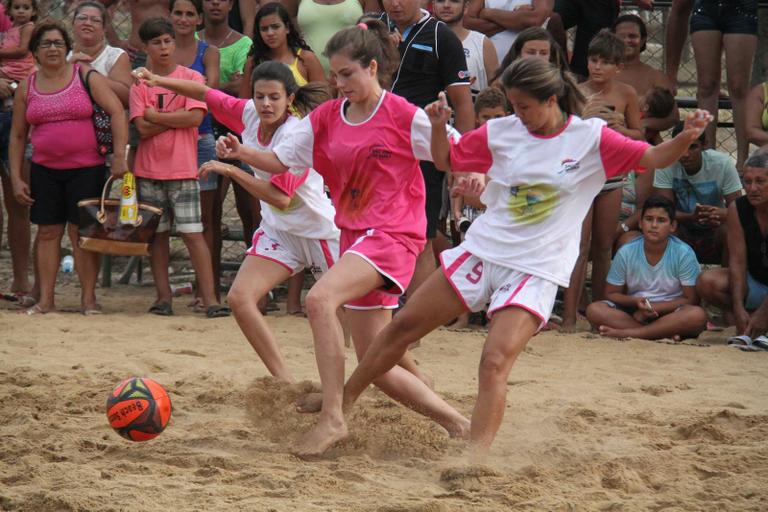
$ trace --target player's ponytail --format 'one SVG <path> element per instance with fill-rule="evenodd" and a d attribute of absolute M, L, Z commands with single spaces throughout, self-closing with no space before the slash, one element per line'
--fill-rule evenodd
<path fill-rule="evenodd" d="M 330 94 L 326 84 L 316 82 L 307 84 L 303 87 L 299 87 L 290 68 L 281 62 L 272 60 L 261 63 L 254 70 L 251 77 L 251 88 L 252 90 L 257 80 L 272 80 L 282 83 L 288 96 L 295 95 L 293 102 L 289 109 L 294 114 L 300 117 L 304 116 L 321 103 L 330 98 Z"/>
<path fill-rule="evenodd" d="M 518 89 L 543 102 L 553 96 L 557 98 L 559 106 L 565 113 L 580 115 L 585 102 L 585 98 L 579 89 L 576 81 L 571 73 L 559 69 L 548 62 L 533 58 L 518 59 L 508 68 L 504 72 L 502 76 L 502 84 L 505 89 Z"/>
<path fill-rule="evenodd" d="M 386 87 L 389 83 L 399 61 L 397 50 L 391 39 L 386 25 L 378 19 L 363 16 L 358 24 L 339 31 L 329 40 L 323 53 L 329 60 L 334 54 L 342 53 L 350 59 L 358 62 L 366 69 L 374 59 L 377 63 L 377 77 L 382 87 Z"/>

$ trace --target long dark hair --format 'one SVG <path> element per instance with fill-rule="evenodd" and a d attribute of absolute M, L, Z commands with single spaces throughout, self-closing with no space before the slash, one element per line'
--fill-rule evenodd
<path fill-rule="evenodd" d="M 249 53 L 249 58 L 252 58 L 254 67 L 264 62 L 271 60 L 269 54 L 271 50 L 264 42 L 261 37 L 259 27 L 260 21 L 265 17 L 270 15 L 277 14 L 288 30 L 287 39 L 287 45 L 296 56 L 300 49 L 311 51 L 311 49 L 302 36 L 299 30 L 291 20 L 289 13 L 282 4 L 276 2 L 272 2 L 262 5 L 255 15 L 253 44 Z"/>
<path fill-rule="evenodd" d="M 281 62 L 272 60 L 261 63 L 254 70 L 251 76 L 251 92 L 256 82 L 260 80 L 272 80 L 282 83 L 288 96 L 295 95 L 292 105 L 294 112 L 300 117 L 305 116 L 312 110 L 322 103 L 330 98 L 330 93 L 326 84 L 319 82 L 313 82 L 299 87 L 290 68 Z"/>
<path fill-rule="evenodd" d="M 529 27 L 520 32 L 507 53 L 502 60 L 497 70 L 488 83 L 491 84 L 498 80 L 506 69 L 515 61 L 520 57 L 524 44 L 530 41 L 548 41 L 550 45 L 550 51 L 549 62 L 563 70 L 567 71 L 569 68 L 566 57 L 561 47 L 547 30 L 541 27 Z"/>

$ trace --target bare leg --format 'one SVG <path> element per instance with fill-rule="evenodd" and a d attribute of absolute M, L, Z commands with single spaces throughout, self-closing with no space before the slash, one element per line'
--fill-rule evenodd
<path fill-rule="evenodd" d="M 274 262 L 256 256 L 246 256 L 242 264 L 228 295 L 228 301 L 240 329 L 272 375 L 278 379 L 287 382 L 293 382 L 292 376 L 283 359 L 274 336 L 264 319 L 258 308 L 258 299 L 275 286 L 287 278 L 290 274 L 286 268 Z"/>
<path fill-rule="evenodd" d="M 205 307 L 220 303 L 214 294 L 213 276 L 210 253 L 203 237 L 202 231 L 196 233 L 181 233 L 181 236 L 188 250 L 192 265 L 195 271 L 197 280 L 199 284 L 199 293 Z"/>
<path fill-rule="evenodd" d="M 216 296 L 217 302 L 220 302 L 220 289 L 219 284 L 221 252 L 221 206 L 218 201 L 219 195 L 219 190 L 207 190 L 200 192 L 201 214 L 202 212 L 203 235 L 211 257 L 212 266 L 212 270 L 214 278 L 214 291 Z M 198 282 L 197 289 L 199 293 L 200 287 Z"/>
<path fill-rule="evenodd" d="M 314 455 L 322 453 L 335 442 L 348 434 L 342 410 L 344 366 L 340 330 L 333 307 L 360 296 L 383 283 L 381 276 L 366 262 L 355 255 L 348 254 L 343 256 L 315 286 L 307 296 L 307 308 L 314 335 L 323 391 L 323 406 L 316 427 L 301 439 L 297 450 L 300 455 Z M 412 298 L 417 304 L 422 301 L 432 306 L 435 314 L 419 316 L 408 314 L 409 309 L 419 309 L 407 305 L 375 340 L 367 351 L 364 346 L 386 322 L 385 312 L 375 324 L 364 312 L 348 310 L 347 314 L 358 354 L 366 353 L 361 365 L 371 357 L 379 362 L 380 350 L 384 353 L 384 363 L 378 362 L 376 374 L 365 373 L 350 404 L 368 385 L 394 367 L 403 357 L 409 344 L 463 311 L 463 306 L 440 272 L 436 272 L 438 279 L 442 279 L 443 288 L 457 304 L 435 305 L 435 294 L 428 292 L 435 278 L 431 277 L 425 284 L 427 293 L 420 287 Z M 446 412 L 445 407 L 426 385 L 404 370 L 395 367 L 392 374 L 387 374 L 380 383 L 383 389 L 422 413 L 441 419 L 443 425 L 453 430 L 453 435 L 457 435 L 455 424 L 458 418 Z M 382 340 L 382 333 L 403 321 L 403 313 L 414 322 L 434 322 L 430 329 L 423 328 L 412 331 L 417 337 L 408 336 L 407 342 L 391 339 L 391 344 Z M 335 350 L 335 359 L 329 359 L 330 350 Z M 355 282 L 350 282 L 350 276 L 356 276 Z"/>
<path fill-rule="evenodd" d="M 468 432 L 469 422 L 464 417 L 432 391 L 427 385 L 410 371 L 400 366 L 395 366 L 372 383 L 393 399 L 432 419 L 445 428 L 452 437 L 464 437 Z M 364 311 L 348 310 L 347 313 L 358 360 L 363 358 L 371 343 L 392 318 L 391 311 L 387 310 L 374 310 Z M 407 356 L 402 358 L 399 364 L 402 365 Z"/>
<path fill-rule="evenodd" d="M 481 357 L 479 369 L 479 389 L 478 396 L 472 416 L 470 440 L 472 445 L 471 460 L 475 462 L 482 461 L 487 454 L 501 424 L 505 410 L 508 375 L 516 359 L 529 340 L 535 333 L 540 323 L 540 319 L 526 310 L 512 307 L 498 311 L 493 315 Z"/>
<path fill-rule="evenodd" d="M 667 21 L 665 39 L 665 72 L 672 83 L 675 89 L 672 93 L 677 93 L 678 77 L 678 71 L 686 38 L 688 34 L 688 23 L 691 13 L 693 5 L 693 0 L 673 0 Z"/>
<path fill-rule="evenodd" d="M 414 274 L 407 290 L 407 296 L 410 297 L 426 280 L 436 268 L 435 258 L 432 246 L 432 240 L 428 239 L 426 245 L 423 250 L 419 255 L 417 259 Z"/>
<path fill-rule="evenodd" d="M 733 108 L 733 116 L 737 145 L 737 169 L 741 172 L 742 166 L 748 155 L 749 145 L 746 133 L 746 97 L 749 91 L 752 65 L 758 39 L 755 35 L 741 34 L 724 34 L 723 39 L 723 44 L 725 48 L 726 62 L 727 85 Z"/>
<path fill-rule="evenodd" d="M 706 312 L 699 306 L 686 305 L 677 310 L 641 327 L 622 329 L 617 329 L 601 326 L 600 333 L 605 336 L 620 338 L 629 337 L 652 340 L 664 338 L 695 338 L 706 328 L 707 318 Z"/>
<path fill-rule="evenodd" d="M 73 247 L 75 266 L 81 285 L 81 309 L 83 313 L 91 311 L 99 311 L 101 306 L 97 303 L 95 291 L 101 262 L 100 254 L 93 252 L 80 249 L 78 243 L 78 225 L 68 224 L 67 227 L 68 234 Z"/>
<path fill-rule="evenodd" d="M 696 284 L 696 290 L 701 300 L 720 308 L 729 313 L 732 307 L 732 299 L 730 289 L 730 279 L 729 270 L 725 268 L 718 268 L 705 271 L 699 275 Z"/>
<path fill-rule="evenodd" d="M 156 303 L 164 303 L 171 304 L 172 300 L 168 271 L 169 259 L 169 232 L 156 233 L 152 245 L 152 249 L 150 257 L 150 265 L 156 289 L 157 296 Z"/>
<path fill-rule="evenodd" d="M 715 118 L 714 122 L 709 125 L 706 130 L 706 148 L 714 148 L 716 144 L 716 127 L 718 116 L 718 99 L 720 88 L 721 69 L 722 33 L 718 31 L 697 31 L 692 34 L 692 40 L 696 64 L 698 81 L 697 100 L 699 108 L 708 110 Z"/>
<path fill-rule="evenodd" d="M 28 277 L 30 258 L 30 250 L 31 234 L 29 214 L 29 208 L 18 203 L 13 195 L 10 176 L 0 170 L 0 176 L 2 180 L 3 194 L 5 198 L 5 209 L 7 214 L 8 228 L 7 233 L 13 268 L 13 278 L 10 289 L 11 292 L 30 293 L 30 283 Z"/>
<path fill-rule="evenodd" d="M 587 309 L 587 318 L 592 325 L 596 328 L 609 327 L 607 328 L 625 329 L 641 327 L 643 324 L 635 320 L 633 316 L 619 309 L 614 308 L 603 302 L 593 302 Z"/>
<path fill-rule="evenodd" d="M 343 332 L 336 312 L 344 303 L 364 295 L 370 291 L 383 285 L 383 279 L 370 264 L 355 254 L 345 254 L 323 276 L 309 292 L 306 298 L 306 307 L 311 328 L 313 332 L 316 359 L 321 382 L 323 399 L 317 425 L 297 443 L 296 453 L 302 456 L 309 456 L 321 453 L 337 441 L 346 437 L 348 433 L 342 410 L 342 403 L 344 380 L 344 359 Z"/>
<path fill-rule="evenodd" d="M 613 238 L 617 228 L 622 192 L 620 188 L 598 195 L 593 206 L 591 251 L 593 264 L 591 280 L 592 286 L 592 301 L 597 301 L 605 298 L 605 288 L 607 276 L 610 267 Z"/>
<path fill-rule="evenodd" d="M 564 292 L 564 305 L 563 320 L 560 331 L 568 333 L 575 331 L 576 320 L 578 308 L 585 282 L 590 240 L 594 205 L 589 211 L 583 222 L 582 227 L 580 247 L 580 252 L 571 275 L 569 287 Z"/>
<path fill-rule="evenodd" d="M 415 293 L 406 305 L 376 337 L 358 366 L 350 377 L 344 389 L 344 409 L 350 408 L 365 389 L 375 380 L 396 365 L 402 358 L 411 343 L 439 327 L 466 310 L 463 304 L 439 268 L 429 278 Z"/>
<path fill-rule="evenodd" d="M 38 225 L 38 229 L 36 242 L 37 258 L 37 266 L 39 274 L 39 278 L 40 296 L 37 307 L 43 312 L 53 311 L 55 307 L 54 292 L 57 272 L 59 267 L 61 242 L 65 229 L 65 224 L 57 224 L 55 225 Z"/>
<path fill-rule="evenodd" d="M 293 315 L 303 315 L 303 310 L 301 302 L 301 296 L 304 280 L 304 272 L 300 272 L 288 278 L 287 289 L 288 287 L 287 296 L 287 300 L 286 313 Z"/>

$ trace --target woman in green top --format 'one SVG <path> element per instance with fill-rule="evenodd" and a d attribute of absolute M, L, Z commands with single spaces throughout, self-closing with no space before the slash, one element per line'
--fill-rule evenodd
<path fill-rule="evenodd" d="M 198 39 L 205 41 L 210 45 L 218 48 L 220 56 L 220 83 L 218 88 L 234 96 L 238 93 L 247 56 L 252 44 L 251 39 L 230 27 L 228 23 L 228 16 L 232 6 L 232 0 L 203 0 L 204 24 L 205 28 L 197 33 Z"/>
<path fill-rule="evenodd" d="M 358 19 L 366 12 L 380 12 L 381 8 L 377 0 L 282 0 L 281 2 L 296 21 L 306 41 L 315 52 L 326 74 L 329 72 L 329 63 L 323 52 L 327 43 L 334 34 L 340 30 L 356 24 Z"/>

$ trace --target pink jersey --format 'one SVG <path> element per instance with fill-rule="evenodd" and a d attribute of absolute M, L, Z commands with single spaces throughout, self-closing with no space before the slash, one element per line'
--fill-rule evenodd
<path fill-rule="evenodd" d="M 344 114 L 347 99 L 332 100 L 324 103 L 299 122 L 273 150 L 284 165 L 294 168 L 313 167 L 324 179 L 330 191 L 336 210 L 336 225 L 343 230 L 365 231 L 374 228 L 387 233 L 405 235 L 412 243 L 412 250 L 419 252 L 425 242 L 426 223 L 425 212 L 425 187 L 418 160 L 432 160 L 430 149 L 431 128 L 425 112 L 394 93 L 384 92 L 375 110 L 367 120 L 354 124 L 348 121 Z"/>
<path fill-rule="evenodd" d="M 93 107 L 89 96 L 79 76 L 79 66 L 74 64 L 70 83 L 61 90 L 51 93 L 43 93 L 38 91 L 36 84 L 37 73 L 33 73 L 29 78 L 26 102 L 26 120 L 32 128 L 30 137 L 33 148 L 32 162 L 53 169 L 74 169 L 104 165 L 104 157 L 98 153 L 94 127 L 92 119 Z"/>
<path fill-rule="evenodd" d="M 271 175 L 253 167 L 256 176 L 269 182 L 292 199 L 286 210 L 281 210 L 261 200 L 262 224 L 291 234 L 308 238 L 323 240 L 339 239 L 339 231 L 334 223 L 335 210 L 330 200 L 325 193 L 323 179 L 315 170 L 304 168 L 300 170 L 302 174 L 285 173 L 278 175 Z M 260 119 L 253 100 L 232 97 L 221 91 L 210 89 L 204 98 L 216 120 L 241 136 L 244 145 L 263 151 L 270 150 L 298 125 L 300 120 L 290 115 L 276 131 L 268 143 L 263 143 L 259 135 Z"/>
<path fill-rule="evenodd" d="M 515 115 L 489 121 L 479 128 L 463 135 L 460 141 L 451 146 L 451 165 L 455 172 L 486 172 L 490 180 L 480 199 L 488 209 L 473 222 L 462 245 L 468 251 L 484 260 L 546 279 L 564 287 L 568 287 L 571 272 L 579 253 L 580 227 L 595 197 L 600 191 L 606 179 L 638 168 L 639 162 L 649 145 L 645 142 L 632 140 L 606 127 L 603 121 L 596 119 L 583 120 L 572 115 L 560 133 L 545 137 L 531 134 Z"/>
<path fill-rule="evenodd" d="M 185 128 L 172 128 L 153 136 L 141 140 L 137 150 L 133 172 L 139 177 L 158 180 L 197 179 L 198 170 L 197 163 L 197 147 L 198 127 L 194 126 Z M 183 110 L 201 109 L 207 111 L 205 102 L 185 97 L 161 87 L 151 87 L 143 83 L 131 85 L 130 96 L 130 121 L 143 116 L 146 108 L 152 108 L 158 112 L 168 113 Z M 167 77 L 171 78 L 193 80 L 203 84 L 205 80 L 201 74 L 183 66 L 177 66 Z"/>

